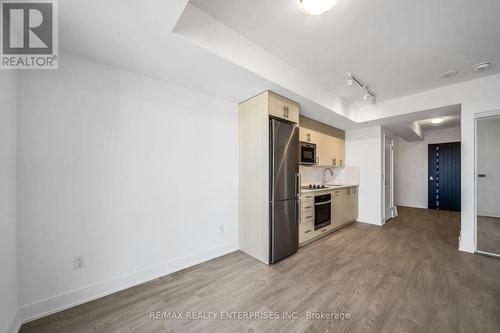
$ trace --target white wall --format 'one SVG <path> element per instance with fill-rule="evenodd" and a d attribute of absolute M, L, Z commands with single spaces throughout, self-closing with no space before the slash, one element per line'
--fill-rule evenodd
<path fill-rule="evenodd" d="M 474 118 L 476 114 L 492 111 L 500 110 L 500 75 L 493 75 L 440 88 L 379 103 L 361 108 L 357 112 L 359 122 L 378 118 L 382 118 L 450 105 L 461 104 L 461 144 L 462 200 L 460 250 L 470 252 L 475 252 L 474 234 L 475 224 L 475 199 L 474 195 L 475 175 L 474 166 L 475 162 L 474 151 L 475 136 L 474 131 Z"/>
<path fill-rule="evenodd" d="M 0 74 L 0 332 L 6 332 L 15 328 L 18 303 L 17 272 L 16 227 L 16 126 L 17 76 L 16 72 L 3 70 Z"/>
<path fill-rule="evenodd" d="M 358 221 L 378 225 L 382 225 L 382 200 L 381 196 L 382 180 L 382 156 L 381 152 L 382 142 L 382 130 L 380 126 L 368 128 L 346 131 L 346 164 L 359 167 L 360 179 L 358 197 L 359 202 Z"/>
<path fill-rule="evenodd" d="M 500 207 L 498 198 L 500 186 L 500 150 L 499 146 L 500 142 L 500 116 L 479 119 L 477 125 L 477 174 L 486 174 L 486 178 L 477 178 L 477 215 L 484 216 L 495 217 L 500 218 Z"/>
<path fill-rule="evenodd" d="M 457 142 L 461 141 L 461 136 L 460 127 L 426 130 L 424 137 L 424 141 L 410 142 L 396 136 L 394 142 L 394 200 L 396 205 L 421 208 L 428 208 L 428 184 L 427 180 L 428 176 L 428 145 L 435 143 Z"/>
<path fill-rule="evenodd" d="M 149 280 L 238 249 L 238 121 L 237 106 L 178 86 L 66 54 L 60 57 L 60 69 L 55 71 L 25 71 L 20 76 L 21 91 L 19 100 L 18 137 L 19 263 L 21 313 L 24 320 L 33 318 Z M 76 272 L 73 268 L 73 257 L 83 254 L 86 267 Z"/>

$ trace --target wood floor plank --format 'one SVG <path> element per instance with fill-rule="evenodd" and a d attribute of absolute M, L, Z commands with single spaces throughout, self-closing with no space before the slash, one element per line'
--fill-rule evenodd
<path fill-rule="evenodd" d="M 76 332 L 318 332 L 500 332 L 500 259 L 458 252 L 459 213 L 399 207 L 399 217 L 391 220 L 382 227 L 357 223 L 301 248 L 297 254 L 273 266 L 267 266 L 239 251 L 155 280 L 23 325 L 20 332 L 54 333 Z M 245 319 L 221 319 L 221 313 L 244 312 L 297 313 L 297 319 L 257 320 Z M 320 313 L 349 313 L 350 320 L 306 319 L 307 312 Z M 150 320 L 150 311 L 183 313 L 184 318 Z M 201 319 L 185 318 L 188 311 L 211 312 L 217 313 L 217 319 Z"/>

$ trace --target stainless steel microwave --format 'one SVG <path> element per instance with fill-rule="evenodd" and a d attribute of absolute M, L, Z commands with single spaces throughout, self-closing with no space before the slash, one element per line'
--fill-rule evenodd
<path fill-rule="evenodd" d="M 300 164 L 307 165 L 312 165 L 316 164 L 316 145 L 312 143 L 302 142 L 300 142 Z"/>

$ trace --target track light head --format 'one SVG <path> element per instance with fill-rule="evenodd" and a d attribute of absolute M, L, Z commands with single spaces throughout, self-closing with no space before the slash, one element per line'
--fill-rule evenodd
<path fill-rule="evenodd" d="M 364 88 L 364 92 L 363 99 L 366 100 L 367 100 L 370 95 L 368 89 L 368 88 L 366 85 Z"/>
<path fill-rule="evenodd" d="M 348 86 L 352 86 L 354 84 L 353 77 L 351 73 L 348 73 L 348 78 L 347 82 Z"/>

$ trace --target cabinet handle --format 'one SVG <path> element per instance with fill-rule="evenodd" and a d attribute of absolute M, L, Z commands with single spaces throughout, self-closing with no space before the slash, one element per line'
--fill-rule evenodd
<path fill-rule="evenodd" d="M 312 216 L 306 216 L 305 218 L 307 219 L 308 218 L 312 218 Z"/>
<path fill-rule="evenodd" d="M 284 106 L 282 107 L 283 111 L 283 116 L 286 118 L 290 117 L 289 116 L 289 110 L 288 106 Z"/>
<path fill-rule="evenodd" d="M 313 206 L 309 206 L 305 207 L 305 209 L 313 208 L 311 207 Z"/>
<path fill-rule="evenodd" d="M 313 230 L 309 230 L 305 231 L 305 233 L 308 233 L 312 231 Z"/>

